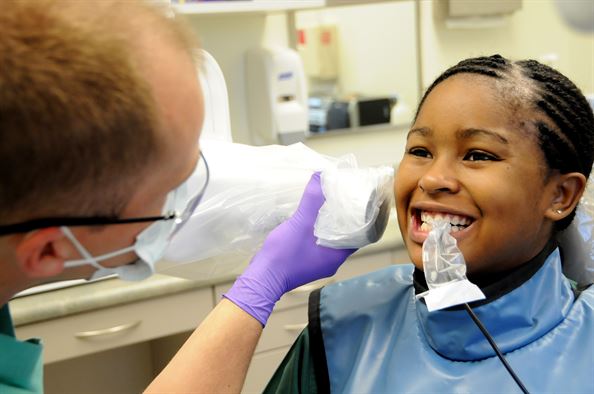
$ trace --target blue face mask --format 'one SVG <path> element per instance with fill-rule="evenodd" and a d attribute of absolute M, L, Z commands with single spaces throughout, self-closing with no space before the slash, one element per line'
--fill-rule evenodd
<path fill-rule="evenodd" d="M 174 219 L 157 221 L 139 233 L 134 244 L 128 247 L 98 256 L 92 256 L 88 251 L 76 238 L 68 227 L 61 227 L 62 232 L 70 240 L 84 259 L 65 261 L 64 268 L 91 265 L 98 269 L 88 280 L 93 280 L 114 274 L 123 280 L 138 281 L 146 278 L 154 274 L 156 264 L 162 257 L 173 235 L 178 232 L 190 217 L 201 200 L 209 180 L 209 169 L 203 154 L 194 171 L 187 180 L 167 195 L 163 210 L 164 215 L 174 214 Z M 134 251 L 138 258 L 134 263 L 111 268 L 102 266 L 99 262 Z"/>

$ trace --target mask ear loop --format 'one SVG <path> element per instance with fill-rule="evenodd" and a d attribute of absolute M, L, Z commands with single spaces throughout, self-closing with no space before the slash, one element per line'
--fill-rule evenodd
<path fill-rule="evenodd" d="M 77 250 L 85 259 L 75 260 L 69 261 L 65 263 L 65 267 L 74 267 L 81 266 L 86 264 L 90 264 L 99 269 L 104 268 L 98 264 L 93 257 L 76 238 L 68 227 L 62 225 L 61 230 L 66 237 L 70 240 Z"/>
<path fill-rule="evenodd" d="M 103 269 L 107 268 L 99 264 L 99 261 L 103 261 L 129 252 L 134 250 L 134 246 L 132 246 L 109 253 L 94 257 L 89 253 L 86 249 L 76 238 L 68 227 L 62 225 L 61 229 L 65 236 L 70 240 L 77 250 L 85 259 L 73 260 L 65 262 L 65 267 L 76 267 L 84 265 L 89 264 L 93 266 L 98 269 Z"/>

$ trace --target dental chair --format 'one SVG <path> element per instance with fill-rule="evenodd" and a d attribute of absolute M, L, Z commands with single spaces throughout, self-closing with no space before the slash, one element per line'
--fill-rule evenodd
<path fill-rule="evenodd" d="M 204 97 L 204 111 L 205 115 L 202 129 L 201 140 L 215 140 L 232 142 L 230 122 L 229 103 L 227 89 L 223 74 L 218 64 L 212 55 L 201 48 L 196 55 L 199 63 L 198 70 L 198 74 Z"/>

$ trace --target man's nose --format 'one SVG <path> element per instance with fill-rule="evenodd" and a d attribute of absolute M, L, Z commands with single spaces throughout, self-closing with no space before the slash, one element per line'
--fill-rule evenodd
<path fill-rule="evenodd" d="M 460 183 L 455 168 L 455 164 L 450 161 L 443 159 L 436 159 L 431 164 L 425 173 L 421 177 L 418 182 L 418 185 L 421 190 L 429 194 L 444 193 L 454 193 L 458 192 L 460 188 Z"/>

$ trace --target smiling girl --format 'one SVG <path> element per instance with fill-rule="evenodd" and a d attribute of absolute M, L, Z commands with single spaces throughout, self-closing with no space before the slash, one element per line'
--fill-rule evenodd
<path fill-rule="evenodd" d="M 585 98 L 572 82 L 551 68 L 532 60 L 512 62 L 497 55 L 464 60 L 444 73 L 429 87 L 419 106 L 396 177 L 395 192 L 399 226 L 413 264 L 395 266 L 314 291 L 310 299 L 310 321 L 266 389 L 270 392 L 354 392 L 359 393 L 516 392 L 520 390 L 466 310 L 459 306 L 429 313 L 423 300 L 414 296 L 428 289 L 423 275 L 422 246 L 435 220 L 448 220 L 467 265 L 468 279 L 480 286 L 487 299 L 470 304 L 527 390 L 533 392 L 594 392 L 594 287 L 576 288 L 563 274 L 563 252 L 556 243 L 556 234 L 571 223 L 594 161 L 594 116 Z"/>

